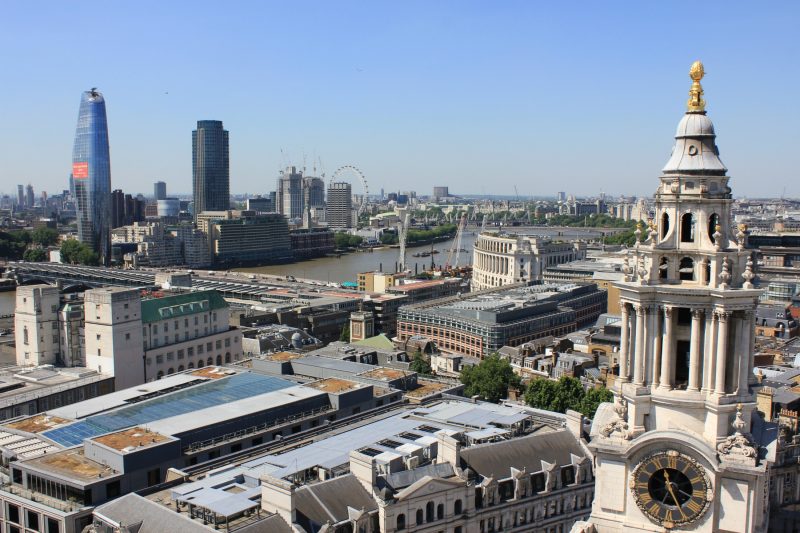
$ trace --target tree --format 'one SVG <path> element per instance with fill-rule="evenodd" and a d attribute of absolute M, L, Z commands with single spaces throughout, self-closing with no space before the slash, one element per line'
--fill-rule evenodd
<path fill-rule="evenodd" d="M 35 248 L 31 248 L 26 250 L 23 255 L 23 260 L 30 262 L 41 262 L 47 260 L 47 252 L 41 248 L 37 247 Z"/>
<path fill-rule="evenodd" d="M 80 242 L 75 239 L 67 239 L 62 244 L 60 249 L 61 261 L 65 263 L 72 264 L 77 263 L 77 256 L 80 251 L 82 246 Z"/>
<path fill-rule="evenodd" d="M 95 266 L 99 265 L 99 255 L 95 252 L 90 249 L 86 245 L 82 245 L 82 247 L 78 254 L 76 258 L 77 262 L 82 265 Z"/>
<path fill-rule="evenodd" d="M 600 388 L 592 388 L 587 391 L 580 405 L 579 411 L 586 417 L 593 418 L 596 411 L 600 404 L 613 401 L 613 396 L 612 392 L 604 387 Z"/>
<path fill-rule="evenodd" d="M 343 327 L 340 336 L 339 340 L 343 342 L 350 342 L 350 332 L 349 323 L 346 323 Z"/>
<path fill-rule="evenodd" d="M 579 379 L 571 377 L 562 377 L 557 382 L 544 378 L 538 379 L 531 382 L 525 394 L 525 401 L 530 405 L 537 408 L 564 413 L 569 409 L 579 412 L 589 418 L 593 417 L 600 403 L 612 401 L 614 396 L 607 388 L 585 390 Z"/>
<path fill-rule="evenodd" d="M 555 403 L 556 394 L 559 387 L 557 382 L 551 380 L 546 378 L 540 378 L 532 381 L 529 385 L 524 397 L 526 403 L 531 406 L 536 408 L 548 410 L 553 410 L 552 407 Z"/>
<path fill-rule="evenodd" d="M 410 364 L 409 369 L 421 375 L 428 375 L 432 374 L 432 368 L 428 360 L 424 357 L 419 349 L 417 349 Z"/>
<path fill-rule="evenodd" d="M 59 233 L 54 229 L 46 227 L 41 227 L 31 231 L 31 238 L 32 242 L 43 247 L 51 246 L 57 243 L 59 239 Z"/>
<path fill-rule="evenodd" d="M 520 377 L 516 375 L 508 361 L 501 358 L 496 352 L 487 357 L 477 365 L 473 367 L 466 367 L 461 373 L 461 381 L 465 386 L 464 394 L 468 397 L 478 395 L 491 402 L 497 402 L 501 399 L 506 397 L 509 387 L 520 387 Z"/>

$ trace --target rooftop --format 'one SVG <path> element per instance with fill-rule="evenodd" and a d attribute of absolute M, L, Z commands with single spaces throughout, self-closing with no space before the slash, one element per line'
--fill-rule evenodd
<path fill-rule="evenodd" d="M 219 292 L 215 290 L 206 290 L 145 300 L 141 301 L 142 319 L 143 323 L 147 323 L 189 315 L 202 312 L 207 312 L 228 307 L 227 303 Z"/>
<path fill-rule="evenodd" d="M 457 386 L 452 384 L 441 382 L 422 379 L 418 379 L 418 387 L 412 390 L 406 391 L 405 396 L 416 399 L 423 398 L 436 394 L 441 393 L 442 391 L 451 389 Z"/>
<path fill-rule="evenodd" d="M 331 377 L 305 384 L 303 386 L 312 388 L 329 393 L 339 393 L 362 387 L 365 385 L 343 379 Z"/>
<path fill-rule="evenodd" d="M 304 356 L 304 354 L 283 351 L 277 353 L 264 356 L 265 359 L 273 361 L 288 361 L 299 358 Z"/>
<path fill-rule="evenodd" d="M 95 481 L 99 479 L 115 476 L 117 472 L 107 466 L 87 458 L 85 456 L 82 449 L 71 449 L 45 455 L 26 461 L 26 466 L 36 467 L 46 472 L 52 472 L 63 475 L 68 478 L 83 481 Z"/>
<path fill-rule="evenodd" d="M 404 377 L 407 373 L 400 370 L 383 367 L 378 367 L 358 375 L 364 377 L 381 380 L 392 380 Z"/>
<path fill-rule="evenodd" d="M 133 451 L 128 448 L 138 448 L 167 441 L 168 437 L 158 433 L 139 427 L 134 427 L 129 429 L 93 438 L 94 441 L 119 451 Z"/>
<path fill-rule="evenodd" d="M 64 423 L 68 422 L 68 420 L 63 418 L 42 413 L 29 418 L 6 424 L 7 428 L 23 431 L 30 433 L 39 433 L 47 430 Z"/>

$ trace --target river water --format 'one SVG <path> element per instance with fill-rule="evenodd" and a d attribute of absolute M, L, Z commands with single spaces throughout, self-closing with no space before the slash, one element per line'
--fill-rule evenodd
<path fill-rule="evenodd" d="M 234 269 L 238 271 L 259 273 L 282 276 L 290 275 L 300 279 L 309 279 L 340 283 L 347 281 L 355 282 L 358 273 L 380 270 L 393 272 L 399 259 L 399 249 L 386 247 L 369 251 L 346 254 L 339 257 L 327 257 L 287 264 Z M 518 233 L 533 234 L 566 240 L 599 238 L 603 232 L 598 230 L 578 228 L 533 228 L 515 227 L 508 230 Z M 413 272 L 430 267 L 431 257 L 413 257 L 414 253 L 430 251 L 431 245 L 408 248 L 406 254 L 407 267 Z M 458 265 L 463 266 L 471 263 L 472 248 L 479 232 L 479 228 L 469 228 L 463 233 L 461 247 L 467 252 L 461 252 Z M 448 250 L 454 247 L 454 239 L 433 244 L 433 249 L 441 252 L 432 256 L 437 267 L 447 262 Z"/>

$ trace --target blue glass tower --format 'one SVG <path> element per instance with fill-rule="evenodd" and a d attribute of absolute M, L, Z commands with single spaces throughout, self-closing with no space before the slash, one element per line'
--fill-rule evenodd
<path fill-rule="evenodd" d="M 93 88 L 82 94 L 73 151 L 72 174 L 76 195 L 79 240 L 93 249 L 98 254 L 102 264 L 108 264 L 111 253 L 110 229 L 111 225 L 110 198 L 111 188 L 108 132 L 105 102 L 101 93 Z"/>
<path fill-rule="evenodd" d="M 229 174 L 229 132 L 223 128 L 223 122 L 214 120 L 202 120 L 197 122 L 197 129 L 192 132 L 193 197 L 195 220 L 198 214 L 204 211 L 222 211 L 230 209 Z"/>

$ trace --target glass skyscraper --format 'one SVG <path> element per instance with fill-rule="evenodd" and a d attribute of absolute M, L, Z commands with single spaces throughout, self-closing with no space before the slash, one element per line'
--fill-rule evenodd
<path fill-rule="evenodd" d="M 229 172 L 229 142 L 228 131 L 223 129 L 223 122 L 214 120 L 197 121 L 197 128 L 192 134 L 193 196 L 195 221 L 199 214 L 205 211 L 221 211 L 230 209 Z"/>
<path fill-rule="evenodd" d="M 110 228 L 111 224 L 110 196 L 111 190 L 109 145 L 105 102 L 101 93 L 93 88 L 82 94 L 73 151 L 72 174 L 76 195 L 79 240 L 93 249 L 98 254 L 102 264 L 108 264 L 111 254 Z"/>

